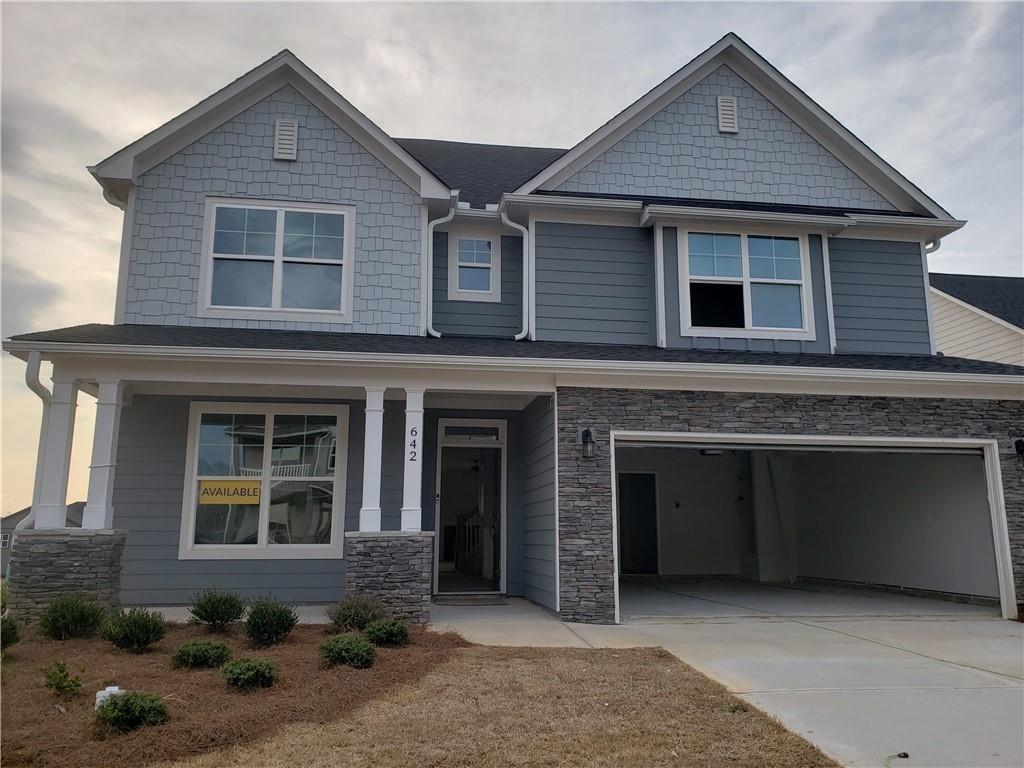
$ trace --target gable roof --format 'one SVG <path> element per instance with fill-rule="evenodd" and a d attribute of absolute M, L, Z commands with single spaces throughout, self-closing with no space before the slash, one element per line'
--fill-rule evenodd
<path fill-rule="evenodd" d="M 285 85 L 291 85 L 353 137 L 355 141 L 375 156 L 423 198 L 448 200 L 451 191 L 443 182 L 287 49 L 254 68 L 186 111 L 88 169 L 101 185 L 108 201 L 122 208 L 135 178 L 195 141 Z"/>
<path fill-rule="evenodd" d="M 394 140 L 451 188 L 460 190 L 460 199 L 480 206 L 498 203 L 503 192 L 511 192 L 566 153 L 566 149 L 498 145 L 411 138 L 400 138 Z"/>
<path fill-rule="evenodd" d="M 516 190 L 517 195 L 552 189 L 575 173 L 721 66 L 725 64 L 762 94 L 827 150 L 894 205 L 900 211 L 944 219 L 953 217 L 846 128 L 734 33 L 729 33 L 584 139 Z"/>
<path fill-rule="evenodd" d="M 931 286 L 942 293 L 967 304 L 1020 329 L 1024 329 L 1024 278 L 940 273 L 930 273 L 929 278 Z"/>

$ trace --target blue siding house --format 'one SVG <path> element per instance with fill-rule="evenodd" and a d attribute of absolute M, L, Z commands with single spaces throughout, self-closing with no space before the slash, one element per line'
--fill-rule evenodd
<path fill-rule="evenodd" d="M 426 622 L 434 598 L 473 594 L 526 598 L 570 621 L 619 622 L 635 584 L 682 577 L 849 584 L 991 603 L 1013 618 L 1024 594 L 1024 370 L 1010 365 L 936 355 L 929 304 L 927 255 L 964 226 L 736 36 L 730 33 L 569 149 L 485 145 L 389 136 L 289 51 L 283 51 L 154 131 L 89 168 L 107 201 L 125 213 L 114 321 L 6 338 L 3 348 L 26 362 L 28 382 L 44 401 L 36 492 L 28 522 L 17 531 L 11 599 L 35 606 L 33 572 L 54 540 L 93 552 L 90 572 L 54 574 L 52 589 L 90 589 L 126 604 L 180 606 L 205 587 L 325 604 L 352 593 L 376 594 L 398 615 Z M 77 393 L 97 398 L 96 430 L 82 528 L 68 532 L 65 496 Z M 42 362 L 53 364 L 52 384 L 38 381 Z"/>

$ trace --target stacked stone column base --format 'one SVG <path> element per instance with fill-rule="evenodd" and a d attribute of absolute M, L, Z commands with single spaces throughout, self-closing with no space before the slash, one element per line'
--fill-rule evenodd
<path fill-rule="evenodd" d="M 24 621 L 36 620 L 45 607 L 58 597 L 77 594 L 92 598 L 109 608 L 119 604 L 121 558 L 127 532 L 121 530 L 74 529 L 30 529 L 15 532 L 10 559 L 9 601 L 11 611 Z"/>
<path fill-rule="evenodd" d="M 429 622 L 433 574 L 433 532 L 408 532 L 386 531 L 382 532 L 349 532 L 345 534 L 345 552 L 346 596 L 361 595 L 377 598 L 383 603 L 391 616 L 415 623 Z"/>

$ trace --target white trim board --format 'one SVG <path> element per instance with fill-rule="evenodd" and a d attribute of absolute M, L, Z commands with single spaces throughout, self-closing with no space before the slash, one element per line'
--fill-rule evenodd
<path fill-rule="evenodd" d="M 798 448 L 802 446 L 827 446 L 834 449 L 851 448 L 864 450 L 875 446 L 881 449 L 951 449 L 960 451 L 970 449 L 981 451 L 985 462 L 990 513 L 1002 612 L 1004 619 L 1017 619 L 1017 607 L 1005 504 L 1003 494 L 998 442 L 994 440 L 967 438 L 930 438 L 862 436 L 798 435 L 762 433 L 690 433 L 650 431 L 613 430 L 610 436 L 610 448 L 612 459 L 612 482 L 616 477 L 614 459 L 617 444 L 657 443 L 661 444 L 749 446 L 759 448 Z M 619 577 L 618 551 L 614 547 L 614 569 L 616 585 Z M 616 623 L 619 622 L 618 592 L 616 588 Z M 613 526 L 616 513 L 613 494 Z"/>
<path fill-rule="evenodd" d="M 929 290 L 941 296 L 949 301 L 966 309 L 990 321 L 1024 336 L 1024 328 L 1019 327 L 1007 321 L 990 314 L 987 312 L 972 304 L 940 290 L 929 283 Z M 1022 281 L 1022 290 L 1024 290 L 1024 281 Z"/>

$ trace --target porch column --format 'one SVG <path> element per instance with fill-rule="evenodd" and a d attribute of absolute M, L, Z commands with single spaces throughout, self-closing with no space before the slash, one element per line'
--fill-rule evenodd
<path fill-rule="evenodd" d="M 382 465 L 384 403 L 385 387 L 366 387 L 365 425 L 363 467 L 363 493 L 359 521 L 359 532 L 375 532 L 381 530 L 381 510 L 380 506 Z"/>
<path fill-rule="evenodd" d="M 401 531 L 421 531 L 422 518 L 421 494 L 422 488 L 423 401 L 425 389 L 406 388 L 406 413 L 403 503 L 401 511 Z"/>
<path fill-rule="evenodd" d="M 123 401 L 123 384 L 119 381 L 99 381 L 95 427 L 89 478 L 87 501 L 83 514 L 82 527 L 86 529 L 113 529 L 112 496 L 115 472 L 120 418 Z"/>
<path fill-rule="evenodd" d="M 34 528 L 66 528 L 67 514 L 67 491 L 78 389 L 78 381 L 74 379 L 64 379 L 54 378 L 50 405 L 43 424 L 40 437 L 46 447 L 41 451 L 42 469 L 37 473 L 38 487 L 38 503 L 34 508 Z"/>

